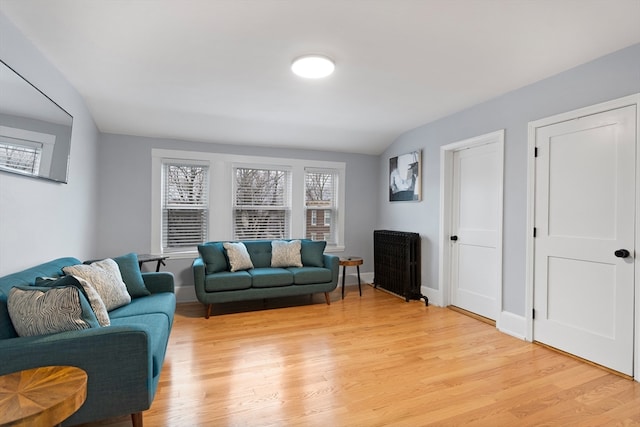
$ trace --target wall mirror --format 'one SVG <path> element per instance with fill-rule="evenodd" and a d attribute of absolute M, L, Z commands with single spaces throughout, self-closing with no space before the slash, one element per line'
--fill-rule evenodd
<path fill-rule="evenodd" d="M 68 169 L 73 117 L 11 68 L 0 59 L 0 171 L 8 172 L 66 183 L 68 178 Z"/>

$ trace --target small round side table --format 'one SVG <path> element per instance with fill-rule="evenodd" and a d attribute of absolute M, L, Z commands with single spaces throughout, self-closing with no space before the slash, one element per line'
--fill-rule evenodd
<path fill-rule="evenodd" d="M 340 258 L 339 261 L 339 265 L 343 267 L 342 282 L 342 299 L 344 299 L 346 268 L 348 266 L 355 266 L 357 269 L 358 281 L 359 293 L 362 297 L 361 282 L 360 275 L 359 266 L 363 264 L 363 259 L 360 257 L 350 256 L 352 257 Z"/>
<path fill-rule="evenodd" d="M 12 373 L 0 376 L 0 425 L 21 426 L 51 426 L 60 424 L 81 407 L 86 398 L 87 375 L 85 371 L 77 367 L 65 366 L 47 366 Z"/>

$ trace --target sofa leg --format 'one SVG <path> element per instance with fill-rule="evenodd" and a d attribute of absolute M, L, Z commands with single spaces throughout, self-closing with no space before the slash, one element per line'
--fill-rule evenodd
<path fill-rule="evenodd" d="M 330 305 L 330 297 L 328 292 L 326 292 L 324 293 L 327 305 Z"/>
<path fill-rule="evenodd" d="M 211 313 L 212 305 L 213 304 L 208 304 L 206 308 L 206 312 L 205 317 L 207 319 L 209 319 Z"/>
<path fill-rule="evenodd" d="M 136 413 L 132 413 L 131 415 L 132 423 L 133 427 L 143 427 L 143 414 L 142 412 L 138 412 Z"/>

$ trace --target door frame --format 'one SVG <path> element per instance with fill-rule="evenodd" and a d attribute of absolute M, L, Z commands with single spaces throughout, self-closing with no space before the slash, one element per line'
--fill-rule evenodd
<path fill-rule="evenodd" d="M 525 340 L 534 341 L 533 320 L 534 282 L 534 252 L 535 240 L 533 236 L 533 231 L 535 223 L 535 152 L 536 132 L 538 128 L 628 106 L 636 105 L 636 208 L 635 236 L 634 273 L 635 277 L 634 290 L 634 347 L 634 379 L 640 383 L 640 262 L 638 258 L 640 254 L 640 203 L 640 92 L 628 96 L 578 109 L 529 122 L 528 127 L 527 170 L 527 209 L 525 287 L 525 317 L 526 331 Z"/>
<path fill-rule="evenodd" d="M 437 305 L 444 306 L 450 305 L 452 299 L 451 294 L 452 290 L 451 281 L 451 243 L 449 239 L 453 210 L 453 158 L 455 152 L 493 143 L 497 144 L 498 149 L 499 177 L 498 202 L 500 206 L 498 217 L 497 260 L 498 287 L 496 296 L 497 304 L 496 328 L 499 328 L 502 309 L 502 291 L 503 285 L 502 276 L 503 244 L 504 174 L 504 145 L 505 129 L 504 129 L 441 146 L 440 151 L 440 213 L 439 236 L 439 277 L 440 301 L 437 301 Z"/>

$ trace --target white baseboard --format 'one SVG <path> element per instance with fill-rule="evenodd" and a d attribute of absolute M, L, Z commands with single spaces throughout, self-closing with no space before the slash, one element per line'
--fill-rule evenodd
<path fill-rule="evenodd" d="M 180 303 L 185 302 L 197 302 L 197 299 L 194 286 L 191 284 L 186 285 L 176 285 L 175 288 L 176 301 Z"/>
<path fill-rule="evenodd" d="M 442 295 L 440 290 L 430 288 L 425 286 L 421 286 L 421 293 L 428 298 L 430 306 L 431 305 L 443 307 L 442 300 Z"/>
<path fill-rule="evenodd" d="M 504 333 L 520 339 L 525 340 L 526 338 L 526 321 L 525 317 L 513 314 L 513 313 L 502 311 L 500 314 L 497 324 L 497 329 Z"/>

